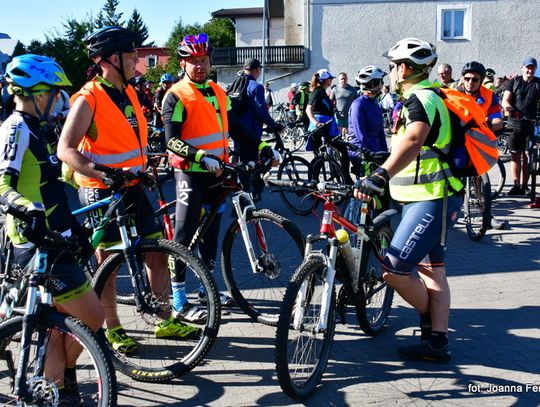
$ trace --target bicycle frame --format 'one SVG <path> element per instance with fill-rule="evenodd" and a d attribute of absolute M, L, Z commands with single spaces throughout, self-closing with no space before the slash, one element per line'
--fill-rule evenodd
<path fill-rule="evenodd" d="M 235 211 L 237 215 L 237 219 L 251 267 L 253 273 L 263 272 L 263 270 L 256 255 L 252 244 L 247 226 L 247 221 L 248 213 L 257 209 L 253 200 L 251 193 L 243 191 L 242 187 L 238 180 L 237 175 L 233 178 L 224 178 L 222 185 L 222 189 L 212 203 L 212 210 L 203 218 L 199 227 L 196 231 L 189 246 L 190 250 L 194 251 L 202 239 L 218 212 L 220 206 L 227 198 L 231 191 L 233 192 L 231 199 Z M 260 247 L 266 254 L 267 246 L 265 236 L 261 226 L 258 222 L 255 225 L 257 239 Z"/>

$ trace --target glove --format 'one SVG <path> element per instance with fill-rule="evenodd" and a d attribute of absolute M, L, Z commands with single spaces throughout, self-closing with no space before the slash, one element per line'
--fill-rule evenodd
<path fill-rule="evenodd" d="M 40 203 L 33 203 L 26 209 L 25 214 L 31 218 L 26 222 L 26 226 L 23 228 L 22 233 L 27 239 L 28 241 L 33 243 L 37 246 L 40 246 L 43 242 L 46 235 L 47 230 L 46 223 L 45 210 L 44 206 Z"/>
<path fill-rule="evenodd" d="M 375 195 L 381 195 L 384 193 L 384 189 L 390 177 L 385 168 L 379 167 L 371 174 L 367 177 L 356 181 L 354 187 L 355 190 L 359 190 L 363 194 L 372 197 Z"/>
<path fill-rule="evenodd" d="M 205 155 L 200 161 L 204 168 L 211 172 L 215 173 L 219 171 L 221 168 L 221 160 L 217 157 L 209 155 Z"/>
<path fill-rule="evenodd" d="M 283 161 L 280 153 L 269 146 L 264 146 L 266 147 L 263 147 L 259 154 L 261 159 L 266 160 L 270 160 L 279 162 Z"/>
<path fill-rule="evenodd" d="M 117 169 L 112 169 L 114 170 L 112 173 L 106 174 L 102 177 L 102 182 L 108 187 L 112 190 L 117 190 L 121 188 L 124 184 L 126 179 L 124 174 L 123 171 Z"/>

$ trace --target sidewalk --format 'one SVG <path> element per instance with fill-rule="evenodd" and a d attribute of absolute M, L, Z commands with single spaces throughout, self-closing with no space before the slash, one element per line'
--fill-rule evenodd
<path fill-rule="evenodd" d="M 510 222 L 507 230 L 489 231 L 481 242 L 473 242 L 468 239 L 462 223 L 450 230 L 447 262 L 452 293 L 451 328 L 451 342 L 454 358 L 450 365 L 437 365 L 421 362 L 403 362 L 397 354 L 395 347 L 418 337 L 416 313 L 396 295 L 388 327 L 376 338 L 367 337 L 355 324 L 352 314 L 347 318 L 350 325 L 338 325 L 329 364 L 318 391 L 306 402 L 308 406 L 410 405 L 487 406 L 540 405 L 540 297 L 539 293 L 540 279 L 540 210 L 527 209 L 526 198 L 503 197 L 494 202 L 493 215 Z M 118 373 L 120 391 L 119 405 L 126 406 L 256 406 L 296 405 L 280 389 L 275 374 L 273 347 L 274 328 L 253 323 L 239 311 L 224 316 L 218 339 L 205 363 L 183 378 L 166 385 L 134 382 Z M 296 218 L 286 211 L 277 198 L 272 198 L 270 208 L 285 214 L 309 230 L 307 218 Z"/>

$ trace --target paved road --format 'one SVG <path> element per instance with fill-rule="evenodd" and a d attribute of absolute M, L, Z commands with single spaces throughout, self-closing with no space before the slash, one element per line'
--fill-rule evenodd
<path fill-rule="evenodd" d="M 354 325 L 338 325 L 328 370 L 318 390 L 306 404 L 316 406 L 377 405 L 520 406 L 540 406 L 540 297 L 539 293 L 540 277 L 539 245 L 540 211 L 526 208 L 526 198 L 504 197 L 495 202 L 494 214 L 510 222 L 508 230 L 490 231 L 480 243 L 468 240 L 463 224 L 459 224 L 450 231 L 448 250 L 449 279 L 452 291 L 451 341 L 454 358 L 450 365 L 403 362 L 396 353 L 395 346 L 417 338 L 417 314 L 396 295 L 388 327 L 377 338 L 370 338 Z M 225 315 L 218 339 L 205 363 L 183 378 L 166 385 L 153 385 L 135 382 L 119 374 L 120 406 L 215 406 L 294 405 L 283 393 L 276 380 L 273 358 L 274 329 L 253 323 L 241 313 L 234 311 Z M 265 206 L 292 218 L 307 232 L 317 227 L 312 219 L 295 217 L 281 204 L 276 194 L 264 194 Z"/>

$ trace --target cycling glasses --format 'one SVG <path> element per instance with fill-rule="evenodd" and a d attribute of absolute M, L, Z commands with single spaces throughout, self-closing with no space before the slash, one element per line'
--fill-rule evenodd
<path fill-rule="evenodd" d="M 188 35 L 183 38 L 183 42 L 186 44 L 203 44 L 208 42 L 208 35 L 205 33 L 199 33 L 201 34 L 192 35 Z"/>
<path fill-rule="evenodd" d="M 463 79 L 463 80 L 467 82 L 472 81 L 474 83 L 476 83 L 480 81 L 480 78 L 474 77 L 468 77 L 464 76 Z"/>

